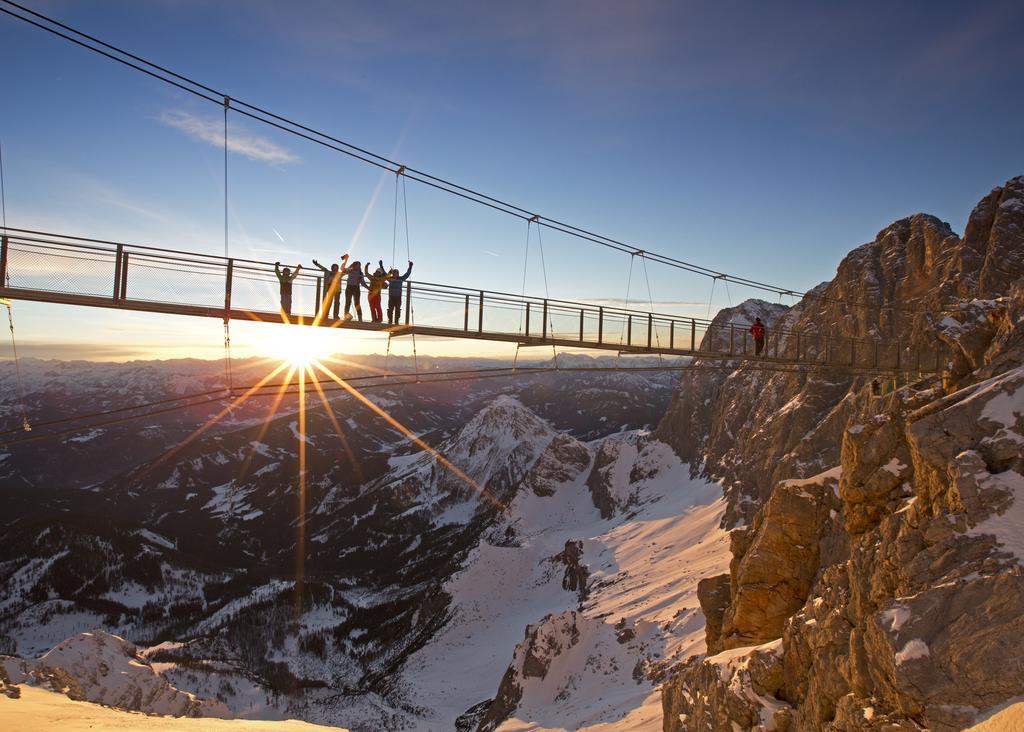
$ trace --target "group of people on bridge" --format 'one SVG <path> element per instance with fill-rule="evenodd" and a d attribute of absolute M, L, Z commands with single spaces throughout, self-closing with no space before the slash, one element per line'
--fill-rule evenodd
<path fill-rule="evenodd" d="M 388 290 L 387 323 L 396 325 L 400 322 L 402 301 L 402 287 L 411 275 L 413 262 L 409 261 L 405 275 L 400 275 L 398 269 L 385 269 L 383 261 L 379 260 L 377 269 L 371 273 L 371 262 L 367 261 L 364 266 L 359 260 L 349 264 L 349 254 L 344 254 L 339 264 L 334 262 L 329 269 L 313 259 L 313 264 L 324 273 L 323 297 L 319 305 L 319 315 L 325 319 L 332 310 L 334 320 L 339 319 L 339 313 L 343 278 L 345 278 L 344 298 L 344 320 L 350 320 L 353 307 L 359 322 L 363 321 L 361 298 L 362 288 L 368 290 L 371 322 L 382 324 L 384 315 L 381 304 L 382 292 Z M 285 316 L 291 316 L 292 302 L 292 284 L 302 270 L 301 263 L 293 269 L 287 267 L 281 268 L 280 262 L 275 262 L 275 270 L 280 286 L 281 312 Z"/>

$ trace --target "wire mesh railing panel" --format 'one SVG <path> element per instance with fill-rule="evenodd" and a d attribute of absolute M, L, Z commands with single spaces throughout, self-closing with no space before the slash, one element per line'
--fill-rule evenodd
<path fill-rule="evenodd" d="M 280 309 L 280 299 L 279 284 L 275 277 L 260 276 L 254 273 L 245 272 L 233 274 L 232 283 L 231 303 L 233 309 L 248 310 L 260 312 L 274 312 Z"/>
<path fill-rule="evenodd" d="M 94 296 L 113 296 L 115 264 L 115 253 L 64 250 L 60 248 L 43 248 L 11 242 L 8 247 L 7 272 L 8 281 L 6 286 L 52 292 Z"/>
<path fill-rule="evenodd" d="M 122 281 L 121 298 L 135 300 L 223 308 L 226 270 L 213 266 L 164 261 L 128 252 L 123 264 L 127 269 Z"/>

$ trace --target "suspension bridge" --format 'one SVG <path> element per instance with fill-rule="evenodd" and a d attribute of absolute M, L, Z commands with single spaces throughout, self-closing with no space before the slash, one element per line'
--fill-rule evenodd
<path fill-rule="evenodd" d="M 218 319 L 378 332 L 390 337 L 417 336 L 492 341 L 578 350 L 604 350 L 627 354 L 694 357 L 785 365 L 816 365 L 874 373 L 928 373 L 940 370 L 943 354 L 896 342 L 845 337 L 823 332 L 766 328 L 763 350 L 758 355 L 746 321 L 714 324 L 709 320 L 629 308 L 522 295 L 410 280 L 405 282 L 400 323 L 390 324 L 330 317 L 326 278 L 303 270 L 294 281 L 292 314 L 280 311 L 274 263 L 7 228 L 0 243 L 0 296 L 5 299 Z"/>

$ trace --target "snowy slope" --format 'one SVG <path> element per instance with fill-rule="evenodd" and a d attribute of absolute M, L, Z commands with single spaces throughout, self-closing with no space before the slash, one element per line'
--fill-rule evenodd
<path fill-rule="evenodd" d="M 660 665 L 704 650 L 703 621 L 695 594 L 698 580 L 725 571 L 729 561 L 727 535 L 717 527 L 724 509 L 719 486 L 690 479 L 688 470 L 664 444 L 653 442 L 632 453 L 631 465 L 618 473 L 617 492 L 634 494 L 637 505 L 634 512 L 603 520 L 585 483 L 593 463 L 553 486 L 551 496 L 522 490 L 510 507 L 502 523 L 473 552 L 465 566 L 445 587 L 456 610 L 443 631 L 407 663 L 402 676 L 413 703 L 431 711 L 416 727 L 424 729 L 451 729 L 460 714 L 495 697 L 509 664 L 525 657 L 524 633 L 544 636 L 541 646 L 559 645 L 558 637 L 572 638 L 550 659 L 544 676 L 520 677 L 521 694 L 515 714 L 501 729 L 599 729 L 606 724 L 618 729 L 661 729 L 660 695 L 650 673 Z M 579 593 L 565 589 L 566 563 L 557 559 L 569 542 L 583 542 L 583 563 L 589 567 L 589 597 L 581 604 Z M 638 442 L 634 435 L 618 437 L 624 442 Z M 600 446 L 585 446 L 593 458 Z"/>

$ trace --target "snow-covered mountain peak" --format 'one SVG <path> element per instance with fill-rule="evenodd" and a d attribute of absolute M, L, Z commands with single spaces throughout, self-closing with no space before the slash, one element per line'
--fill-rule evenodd
<path fill-rule="evenodd" d="M 476 414 L 461 431 L 455 442 L 461 444 L 473 444 L 481 440 L 499 439 L 503 441 L 516 441 L 533 438 L 550 439 L 556 432 L 543 420 L 514 397 L 502 394 Z"/>

